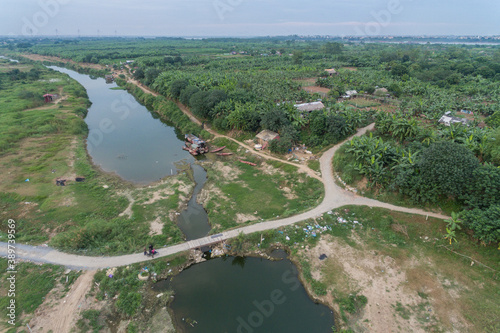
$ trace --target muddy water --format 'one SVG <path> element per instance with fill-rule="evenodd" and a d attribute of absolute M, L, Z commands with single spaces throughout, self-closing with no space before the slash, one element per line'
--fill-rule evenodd
<path fill-rule="evenodd" d="M 194 177 L 196 184 L 194 191 L 186 209 L 178 216 L 177 223 L 180 228 L 188 240 L 200 238 L 206 236 L 209 232 L 211 228 L 208 220 L 208 216 L 203 206 L 197 203 L 197 197 L 204 185 L 207 179 L 207 173 L 202 167 L 196 164 L 192 165 Z"/>
<path fill-rule="evenodd" d="M 185 159 L 191 162 L 195 159 L 187 152 L 181 149 L 184 143 L 182 132 L 181 134 L 170 124 L 161 120 L 154 114 L 148 111 L 146 107 L 137 102 L 133 96 L 124 90 L 111 90 L 117 87 L 116 83 L 107 84 L 103 78 L 96 78 L 67 69 L 55 66 L 49 66 L 53 69 L 67 74 L 84 86 L 92 104 L 85 119 L 89 129 L 87 148 L 94 164 L 100 166 L 104 171 L 116 173 L 125 180 L 141 184 L 151 183 L 176 172 L 175 162 Z"/>
<path fill-rule="evenodd" d="M 89 128 L 89 134 L 87 140 L 87 149 L 92 159 L 93 163 L 101 167 L 104 171 L 116 173 L 125 180 L 141 184 L 147 184 L 158 180 L 168 175 L 175 174 L 177 170 L 176 163 L 181 160 L 188 163 L 193 163 L 196 159 L 186 151 L 182 150 L 184 143 L 184 135 L 178 132 L 172 124 L 161 120 L 156 114 L 148 111 L 146 107 L 136 101 L 134 97 L 125 90 L 111 90 L 118 87 L 115 83 L 107 84 L 104 79 L 78 73 L 72 70 L 51 65 L 49 68 L 65 73 L 80 83 L 86 90 L 92 105 L 89 109 L 85 120 Z M 179 215 L 178 225 L 188 239 L 192 239 L 206 236 L 210 230 L 207 214 L 203 207 L 196 202 L 197 195 L 204 186 L 206 179 L 206 171 L 198 165 L 192 164 L 193 172 L 196 183 L 195 190 L 186 210 Z"/>
<path fill-rule="evenodd" d="M 298 279 L 296 267 L 288 260 L 272 261 L 258 258 L 244 257 L 222 257 L 194 265 L 174 277 L 170 284 L 175 293 L 175 297 L 171 305 L 174 315 L 173 319 L 180 332 L 196 333 L 200 332 L 270 333 L 302 333 L 306 332 L 323 333 L 331 332 L 334 324 L 333 314 L 328 307 L 314 303 L 308 296 L 304 288 Z"/>

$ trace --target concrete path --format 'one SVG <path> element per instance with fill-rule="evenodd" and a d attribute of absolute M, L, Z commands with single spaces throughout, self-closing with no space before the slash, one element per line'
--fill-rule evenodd
<path fill-rule="evenodd" d="M 321 204 L 313 209 L 301 214 L 282 219 L 263 222 L 223 232 L 217 235 L 213 235 L 171 246 L 158 249 L 159 253 L 155 258 L 163 257 L 208 245 L 236 237 L 241 233 L 248 234 L 278 228 L 320 216 L 326 212 L 347 205 L 364 205 L 372 207 L 380 207 L 402 212 L 429 216 L 444 219 L 449 217 L 440 214 L 427 212 L 419 209 L 401 207 L 356 195 L 341 188 L 335 182 L 332 167 L 332 159 L 336 151 L 343 143 L 339 143 L 323 154 L 320 160 L 321 172 L 323 176 L 322 180 L 325 186 L 325 197 Z M 16 254 L 17 259 L 62 265 L 70 268 L 77 269 L 91 270 L 131 264 L 151 260 L 142 253 L 110 257 L 98 257 L 84 256 L 64 253 L 48 247 L 42 246 L 16 245 Z M 0 256 L 7 257 L 7 244 L 0 241 Z M 362 135 L 367 131 L 373 129 L 374 123 L 357 131 L 356 137 Z"/>

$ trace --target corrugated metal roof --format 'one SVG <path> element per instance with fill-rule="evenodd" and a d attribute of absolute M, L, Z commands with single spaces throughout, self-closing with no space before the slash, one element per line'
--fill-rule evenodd
<path fill-rule="evenodd" d="M 299 111 L 304 112 L 309 112 L 322 109 L 325 107 L 323 103 L 319 101 L 315 102 L 298 104 L 295 104 L 294 107 L 296 107 Z"/>

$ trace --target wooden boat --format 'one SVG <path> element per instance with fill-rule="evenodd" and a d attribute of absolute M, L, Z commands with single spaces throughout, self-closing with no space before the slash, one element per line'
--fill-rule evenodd
<path fill-rule="evenodd" d="M 247 161 L 241 160 L 242 159 L 238 160 L 242 163 L 244 163 L 252 166 L 256 166 L 257 164 Z"/>
<path fill-rule="evenodd" d="M 232 153 L 216 153 L 216 155 L 221 156 L 229 156 L 234 154 Z"/>
<path fill-rule="evenodd" d="M 225 147 L 226 149 L 226 146 L 222 146 L 224 147 L 217 148 L 213 150 L 210 151 L 210 153 L 215 153 L 220 151 L 224 149 Z"/>
<path fill-rule="evenodd" d="M 186 142 L 185 143 L 185 147 L 183 147 L 183 149 L 189 151 L 189 154 L 190 153 L 195 156 L 199 154 L 203 154 L 208 152 L 209 150 L 207 146 L 205 141 L 197 137 L 192 134 L 186 134 L 185 137 Z"/>

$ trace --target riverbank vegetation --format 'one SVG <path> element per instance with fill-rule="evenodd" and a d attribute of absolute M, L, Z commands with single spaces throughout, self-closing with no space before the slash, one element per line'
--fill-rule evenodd
<path fill-rule="evenodd" d="M 474 332 L 494 332 L 500 328 L 496 319 L 499 315 L 500 304 L 497 295 L 500 290 L 498 274 L 500 270 L 498 251 L 493 247 L 485 247 L 478 244 L 463 230 L 456 233 L 457 242 L 451 245 L 445 238 L 447 223 L 440 220 L 374 208 L 349 206 L 326 213 L 322 217 L 292 226 L 239 237 L 228 242 L 235 253 L 263 252 L 276 247 L 285 248 L 301 272 L 301 278 L 312 298 L 328 305 L 335 310 L 337 327 L 354 331 L 378 331 L 390 327 L 395 330 L 402 329 L 414 332 L 443 331 L 456 330 Z"/>
<path fill-rule="evenodd" d="M 138 252 L 151 242 L 161 246 L 178 242 L 183 239 L 172 215 L 174 210 L 180 209 L 182 200 L 186 200 L 187 194 L 178 192 L 179 186 L 188 192 L 193 182 L 184 174 L 166 179 L 150 187 L 135 191 L 133 185 L 125 183 L 116 176 L 105 174 L 92 165 L 85 147 L 87 128 L 83 118 L 86 114 L 89 101 L 83 87 L 65 75 L 35 64 L 10 62 L 1 60 L 0 67 L 5 70 L 0 71 L 0 98 L 2 102 L 0 143 L 1 147 L 0 160 L 2 171 L 0 178 L 0 213 L 3 223 L 1 235 L 5 236 L 7 221 L 10 217 L 16 220 L 17 230 L 16 241 L 30 244 L 47 244 L 66 251 L 90 254 L 112 254 Z M 147 213 L 143 212 L 149 203 L 151 208 L 162 204 L 162 209 L 152 210 Z M 53 94 L 53 100 L 45 104 L 43 94 Z M 56 186 L 56 180 L 66 179 L 65 186 Z M 122 214 L 129 205 L 131 214 Z M 153 199 L 163 192 L 170 195 Z M 77 177 L 85 180 L 81 182 L 75 181 Z M 130 219 L 133 210 L 137 216 Z M 150 204 L 146 198 L 152 198 Z"/>
<path fill-rule="evenodd" d="M 76 326 L 78 332 L 86 332 L 90 330 L 98 331 L 108 326 L 113 322 L 113 326 L 119 325 L 129 332 L 141 332 L 149 327 L 152 331 L 175 332 L 170 315 L 166 308 L 173 295 L 171 290 L 161 291 L 155 290 L 155 283 L 160 280 L 163 285 L 167 278 L 177 274 L 186 267 L 192 264 L 187 253 L 182 253 L 176 255 L 145 263 L 110 269 L 100 270 L 95 274 L 92 288 L 88 294 L 98 302 L 98 309 L 88 309 L 82 312 Z M 140 274 L 142 279 L 138 279 Z"/>
<path fill-rule="evenodd" d="M 15 273 L 8 269 L 7 259 L 0 258 L 0 278 L 5 282 L 1 284 L 0 291 L 0 304 L 4 310 L 11 304 L 11 300 L 15 300 L 15 317 L 9 318 L 6 314 L 2 319 L 1 326 L 5 332 L 16 332 L 23 327 L 33 318 L 35 310 L 43 303 L 50 291 L 53 297 L 62 298 L 68 291 L 79 275 L 76 271 L 65 272 L 65 268 L 61 266 L 46 264 L 42 265 L 38 265 L 27 262 L 18 262 L 15 268 Z M 15 280 L 7 280 L 13 275 L 15 276 Z M 14 325 L 7 323 L 11 318 Z"/>

